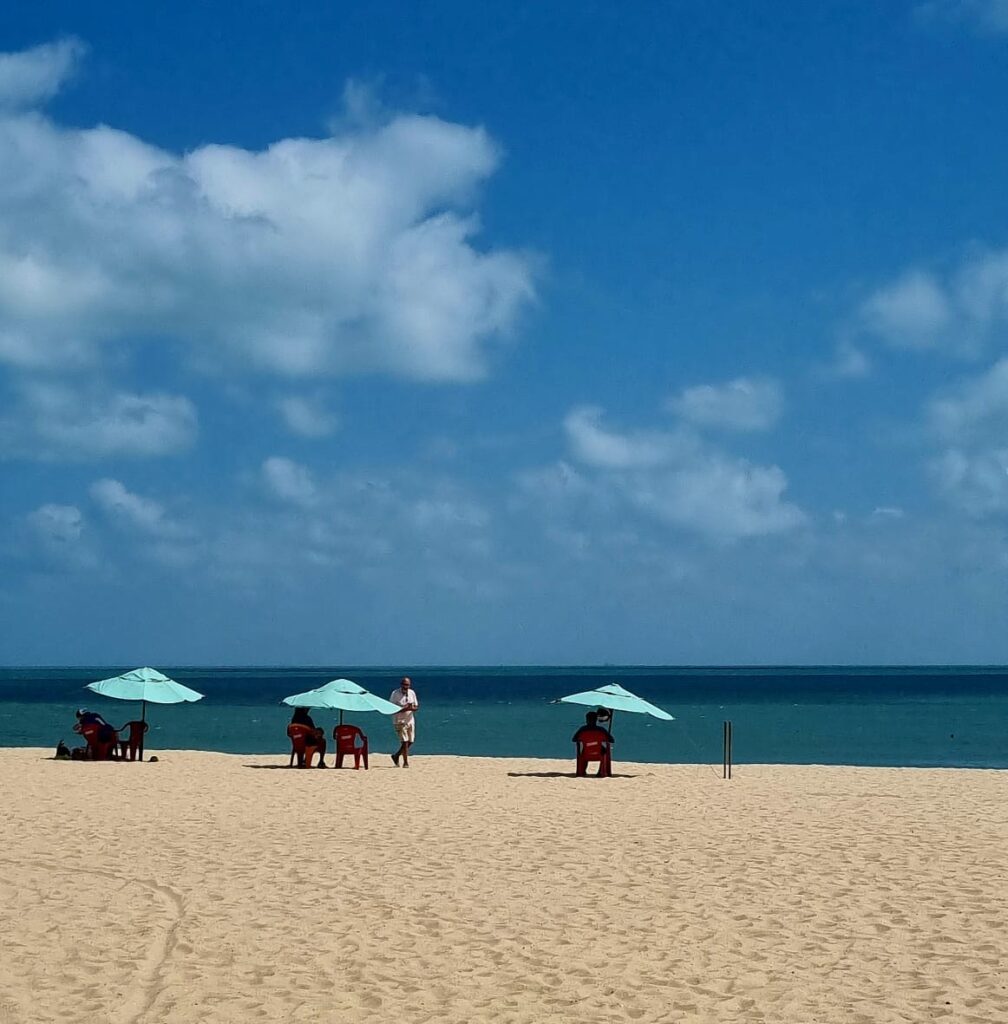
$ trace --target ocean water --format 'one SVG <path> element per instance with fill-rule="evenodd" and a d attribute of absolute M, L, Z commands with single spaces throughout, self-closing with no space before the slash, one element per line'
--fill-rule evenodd
<path fill-rule="evenodd" d="M 615 715 L 616 759 L 676 763 L 722 763 L 722 721 L 733 721 L 735 763 L 837 764 L 1008 768 L 1008 667 L 862 668 L 672 668 L 607 666 L 558 668 L 446 668 L 408 669 L 422 705 L 414 754 L 571 757 L 570 735 L 583 720 L 583 708 L 550 702 L 563 695 L 616 681 L 676 716 L 670 724 L 639 715 Z M 352 668 L 209 668 L 157 666 L 207 697 L 193 705 L 149 706 L 148 750 L 190 748 L 250 754 L 281 754 L 290 750 L 285 731 L 290 711 L 279 701 L 338 676 L 346 676 L 384 697 L 396 686 L 402 669 Z M 85 706 L 99 711 L 115 725 L 138 716 L 139 706 L 94 696 L 83 686 L 135 666 L 100 666 L 84 668 L 0 668 L 0 745 L 54 747 L 60 738 L 74 746 L 74 709 Z M 348 716 L 369 735 L 373 751 L 391 750 L 395 744 L 389 720 L 377 714 Z M 336 715 L 317 711 L 315 721 L 330 727 Z"/>

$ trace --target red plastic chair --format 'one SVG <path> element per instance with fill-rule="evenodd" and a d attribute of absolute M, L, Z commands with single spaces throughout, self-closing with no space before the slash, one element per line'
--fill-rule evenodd
<path fill-rule="evenodd" d="M 144 735 L 149 728 L 149 724 L 139 719 L 125 723 L 118 731 L 120 734 L 128 728 L 129 734 L 127 739 L 118 738 L 119 758 L 134 761 L 137 757 L 141 744 Z"/>
<path fill-rule="evenodd" d="M 315 754 L 319 752 L 321 745 L 317 742 L 322 732 L 306 725 L 292 723 L 287 728 L 287 735 L 291 739 L 292 745 L 289 766 L 293 766 L 296 756 L 299 767 L 310 768 Z"/>
<path fill-rule="evenodd" d="M 351 725 L 338 725 L 334 728 L 333 736 L 336 741 L 335 760 L 336 768 L 341 768 L 345 756 L 350 755 L 354 757 L 354 770 L 359 770 L 362 759 L 365 770 L 368 770 L 368 738 L 358 727 Z M 358 737 L 360 741 L 359 747 L 357 743 Z"/>
<path fill-rule="evenodd" d="M 575 741 L 576 745 L 576 776 L 587 776 L 587 765 L 592 762 L 597 762 L 600 766 L 599 775 L 605 777 L 611 777 L 612 773 L 611 756 L 611 746 L 604 730 L 584 730 Z"/>
<path fill-rule="evenodd" d="M 97 723 L 90 723 L 75 729 L 83 736 L 87 744 L 88 752 L 88 758 L 94 760 L 112 760 L 118 747 L 118 734 L 115 730 Z M 107 728 L 111 731 L 111 738 L 99 739 L 100 733 Z"/>

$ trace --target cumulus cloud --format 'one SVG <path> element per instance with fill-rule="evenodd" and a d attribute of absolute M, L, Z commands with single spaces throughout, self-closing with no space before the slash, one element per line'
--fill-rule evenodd
<path fill-rule="evenodd" d="M 685 389 L 668 403 L 669 411 L 698 426 L 737 431 L 756 431 L 767 430 L 777 422 L 783 410 L 783 393 L 778 381 L 768 377 L 735 379 L 720 385 L 700 385 Z"/>
<path fill-rule="evenodd" d="M 273 456 L 264 461 L 261 468 L 262 479 L 269 493 L 282 502 L 305 507 L 312 505 L 316 497 L 316 487 L 311 473 L 306 467 L 285 457 Z"/>
<path fill-rule="evenodd" d="M 778 466 L 757 466 L 721 451 L 684 431 L 676 433 L 649 432 L 623 433 L 601 427 L 601 410 L 594 408 L 573 409 L 564 422 L 573 458 L 595 472 L 594 486 L 604 491 L 608 500 L 616 499 L 659 520 L 705 536 L 713 540 L 726 541 L 790 531 L 806 521 L 803 511 L 783 498 L 788 481 Z M 567 486 L 581 478 L 569 471 L 559 478 Z M 558 480 L 555 470 L 543 483 Z M 526 487 L 534 480 L 526 478 Z"/>
<path fill-rule="evenodd" d="M 894 347 L 914 349 L 934 349 L 965 356 L 976 356 L 997 337 L 1003 335 L 1008 324 L 1008 251 L 990 251 L 968 258 L 953 272 L 943 277 L 924 270 L 911 270 L 874 293 L 861 305 L 861 319 L 866 330 Z"/>
<path fill-rule="evenodd" d="M 194 443 L 198 430 L 197 411 L 186 397 L 159 393 L 141 394 L 72 388 L 58 384 L 35 382 L 22 385 L 0 416 L 0 455 L 24 458 L 83 460 L 112 456 L 147 457 L 168 455 L 188 449 Z"/>
<path fill-rule="evenodd" d="M 37 535 L 47 541 L 59 544 L 73 544 L 81 538 L 84 522 L 80 509 L 75 506 L 48 503 L 41 506 L 28 515 L 28 523 Z"/>
<path fill-rule="evenodd" d="M 1008 512 L 1008 447 L 1004 444 L 1008 431 L 1008 358 L 1002 358 L 984 373 L 968 379 L 931 400 L 927 407 L 927 421 L 932 434 L 946 447 L 929 464 L 931 477 L 939 492 L 949 503 L 976 518 Z"/>
<path fill-rule="evenodd" d="M 979 518 L 1008 512 L 1008 447 L 1001 446 L 972 452 L 956 448 L 949 449 L 933 460 L 929 468 L 940 493 L 953 505 L 975 518 Z"/>
<path fill-rule="evenodd" d="M 684 434 L 654 431 L 619 433 L 605 429 L 601 424 L 603 409 L 591 406 L 581 406 L 570 411 L 564 421 L 564 428 L 574 456 L 584 464 L 607 469 L 627 469 L 653 467 L 666 464 L 695 447 L 696 441 Z"/>
<path fill-rule="evenodd" d="M 186 532 L 168 517 L 163 506 L 156 501 L 131 492 L 118 480 L 105 478 L 95 481 L 91 486 L 89 492 L 92 498 L 105 514 L 118 523 L 141 533 L 160 538 L 179 538 Z"/>
<path fill-rule="evenodd" d="M 277 400 L 277 408 L 286 426 L 292 433 L 309 438 L 319 438 L 328 436 L 335 432 L 339 425 L 338 418 L 328 410 L 321 398 L 312 396 L 288 395 Z"/>
<path fill-rule="evenodd" d="M 73 73 L 85 51 L 84 45 L 76 38 L 69 38 L 16 53 L 0 53 L 0 110 L 28 107 L 43 103 L 56 94 L 60 87 Z"/>
<path fill-rule="evenodd" d="M 258 152 L 227 145 L 206 145 L 184 154 L 170 152 L 114 128 L 68 129 L 36 111 L 9 111 L 0 120 L 0 358 L 25 367 L 83 365 L 129 339 L 176 338 L 188 343 L 191 360 L 207 367 L 223 363 L 294 376 L 378 371 L 423 380 L 470 380 L 484 375 L 495 341 L 508 333 L 534 293 L 531 261 L 524 253 L 477 248 L 476 191 L 498 166 L 500 151 L 484 130 L 425 116 L 398 115 L 381 123 L 346 128 L 330 138 L 285 138 Z M 41 97 L 42 85 L 21 90 L 26 100 Z M 19 67 L 33 52 L 6 57 Z M 55 71 L 44 81 L 59 85 Z"/>
<path fill-rule="evenodd" d="M 997 362 L 985 373 L 961 383 L 958 387 L 931 401 L 928 407 L 928 415 L 931 426 L 941 439 L 962 443 L 996 437 L 1004 437 L 1008 427 L 1008 357 Z"/>
<path fill-rule="evenodd" d="M 80 509 L 75 505 L 52 503 L 46 503 L 35 509 L 25 517 L 28 541 L 35 554 L 41 557 L 43 565 L 47 564 L 61 572 L 67 569 L 93 569 L 98 563 L 96 552 L 86 533 L 86 522 Z"/>

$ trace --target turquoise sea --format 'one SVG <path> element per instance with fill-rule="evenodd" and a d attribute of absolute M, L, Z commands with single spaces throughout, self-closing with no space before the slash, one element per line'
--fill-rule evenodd
<path fill-rule="evenodd" d="M 1008 667 L 762 667 L 686 668 L 682 667 L 360 668 L 159 667 L 164 672 L 207 695 L 198 705 L 150 706 L 148 749 L 190 748 L 241 753 L 285 753 L 289 748 L 284 730 L 290 714 L 280 699 L 343 675 L 386 697 L 404 670 L 410 674 L 422 705 L 414 754 L 570 757 L 570 735 L 583 719 L 577 706 L 551 704 L 556 697 L 615 681 L 677 716 L 672 724 L 634 715 L 616 715 L 617 757 L 636 761 L 721 764 L 723 720 L 733 721 L 735 762 L 1008 768 Z M 61 738 L 74 745 L 73 711 L 85 705 L 99 711 L 115 725 L 136 716 L 138 707 L 91 695 L 83 685 L 135 666 L 0 668 L 0 745 L 54 747 Z M 391 750 L 393 735 L 388 720 L 375 714 L 352 719 L 369 734 L 373 750 Z M 319 711 L 315 720 L 328 725 L 333 716 Z"/>

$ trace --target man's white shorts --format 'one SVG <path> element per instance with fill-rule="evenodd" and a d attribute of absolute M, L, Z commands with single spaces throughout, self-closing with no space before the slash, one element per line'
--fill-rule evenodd
<path fill-rule="evenodd" d="M 401 742 L 413 743 L 415 740 L 415 720 L 405 722 L 394 722 L 394 728 Z"/>

